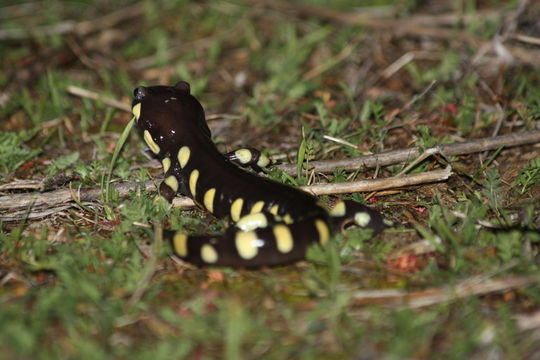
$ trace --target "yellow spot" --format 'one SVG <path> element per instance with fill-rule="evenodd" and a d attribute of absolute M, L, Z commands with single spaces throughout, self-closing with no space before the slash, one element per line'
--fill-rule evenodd
<path fill-rule="evenodd" d="M 141 103 L 136 103 L 132 108 L 132 112 L 136 119 L 137 121 L 140 117 L 141 111 Z"/>
<path fill-rule="evenodd" d="M 330 212 L 330 215 L 333 217 L 341 217 L 345 215 L 346 213 L 346 206 L 344 202 L 342 201 L 339 202 L 335 204 L 335 205 Z"/>
<path fill-rule="evenodd" d="M 166 157 L 162 160 L 163 170 L 165 173 L 170 169 L 171 163 L 171 162 L 170 158 Z"/>
<path fill-rule="evenodd" d="M 167 177 L 164 182 L 176 193 L 178 190 L 178 182 L 176 178 L 177 177 L 170 175 L 172 176 Z"/>
<path fill-rule="evenodd" d="M 191 172 L 189 180 L 189 185 L 190 191 L 193 197 L 195 197 L 196 193 L 196 187 L 199 175 L 199 171 L 196 169 Z"/>
<path fill-rule="evenodd" d="M 287 224 L 292 224 L 294 222 L 290 214 L 287 213 L 283 218 L 283 221 Z"/>
<path fill-rule="evenodd" d="M 363 227 L 367 226 L 371 220 L 371 216 L 366 212 L 357 212 L 354 217 L 354 221 L 358 226 Z"/>
<path fill-rule="evenodd" d="M 319 234 L 319 242 L 323 245 L 324 245 L 328 242 L 330 235 L 330 233 L 327 224 L 322 220 L 318 219 L 316 220 L 315 221 L 315 225 L 317 230 Z"/>
<path fill-rule="evenodd" d="M 190 158 L 190 148 L 186 146 L 182 146 L 179 151 L 178 154 L 178 160 L 181 167 L 182 168 L 184 168 L 188 162 Z"/>
<path fill-rule="evenodd" d="M 252 259 L 257 255 L 259 246 L 262 246 L 262 242 L 258 238 L 255 232 L 251 231 L 248 232 L 238 231 L 235 237 L 235 242 L 237 250 L 240 256 L 244 259 Z"/>
<path fill-rule="evenodd" d="M 187 241 L 188 237 L 185 233 L 176 232 L 173 238 L 173 246 L 175 251 L 178 256 L 182 257 L 186 257 L 188 252 L 187 247 Z"/>
<path fill-rule="evenodd" d="M 258 228 L 263 228 L 268 226 L 268 222 L 266 216 L 261 213 L 256 213 L 254 214 L 250 214 L 243 217 L 238 220 L 235 225 L 243 231 L 251 231 Z"/>
<path fill-rule="evenodd" d="M 250 213 L 260 213 L 263 208 L 265 204 L 264 201 L 257 201 L 252 207 L 250 211 Z"/>
<path fill-rule="evenodd" d="M 265 155 L 261 153 L 257 162 L 257 165 L 262 168 L 263 168 L 267 167 L 270 163 L 271 162 L 269 158 Z"/>
<path fill-rule="evenodd" d="M 278 215 L 279 205 L 275 204 L 277 205 L 273 205 L 270 209 L 269 212 L 274 215 Z"/>
<path fill-rule="evenodd" d="M 213 188 L 209 190 L 204 194 L 203 202 L 205 207 L 208 211 L 212 213 L 213 211 L 213 204 L 216 191 L 216 190 L 217 189 Z"/>
<path fill-rule="evenodd" d="M 241 215 L 243 204 L 243 199 L 241 198 L 237 198 L 232 204 L 230 209 L 231 219 L 236 222 L 237 221 L 239 220 Z"/>
<path fill-rule="evenodd" d="M 251 151 L 248 149 L 239 149 L 235 151 L 235 154 L 238 160 L 243 164 L 245 164 L 251 161 L 252 157 Z"/>
<path fill-rule="evenodd" d="M 279 224 L 273 227 L 273 232 L 276 240 L 276 244 L 278 249 L 281 253 L 286 253 L 292 250 L 293 246 L 293 240 L 292 235 L 288 226 Z"/>
<path fill-rule="evenodd" d="M 204 244 L 201 248 L 201 257 L 204 262 L 209 263 L 214 263 L 216 262 L 218 258 L 218 254 L 213 246 L 208 244 Z"/>
<path fill-rule="evenodd" d="M 158 154 L 160 152 L 160 148 L 158 144 L 154 141 L 149 131 L 148 130 L 144 130 L 143 137 L 146 143 L 150 149 L 154 154 Z"/>

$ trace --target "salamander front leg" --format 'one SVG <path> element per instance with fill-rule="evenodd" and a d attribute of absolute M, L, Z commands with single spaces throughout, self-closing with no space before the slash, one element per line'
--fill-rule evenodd
<path fill-rule="evenodd" d="M 167 202 L 171 203 L 173 199 L 179 191 L 182 192 L 182 189 L 186 186 L 182 186 L 185 184 L 179 182 L 179 178 L 180 177 L 175 176 L 175 166 L 177 166 L 170 157 L 167 156 L 162 159 L 163 170 L 165 174 L 165 179 L 161 183 L 159 187 L 159 193 Z M 182 181 L 181 177 L 180 181 Z"/>
<path fill-rule="evenodd" d="M 169 180 L 167 183 L 167 179 L 162 182 L 161 183 L 159 187 L 159 192 L 162 198 L 163 197 L 167 202 L 171 203 L 174 198 L 176 195 L 178 187 L 178 184 L 173 181 Z"/>
<path fill-rule="evenodd" d="M 246 147 L 224 154 L 224 155 L 229 161 L 233 162 L 242 167 L 248 167 L 252 169 L 257 172 L 261 172 L 269 166 L 273 165 L 272 160 L 267 157 L 267 156 L 257 149 Z"/>

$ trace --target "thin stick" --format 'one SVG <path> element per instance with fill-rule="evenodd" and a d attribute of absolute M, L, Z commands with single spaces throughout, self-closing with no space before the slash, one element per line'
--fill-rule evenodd
<path fill-rule="evenodd" d="M 523 42 L 529 44 L 535 45 L 539 45 L 540 47 L 540 38 L 521 34 L 516 34 L 512 36 L 512 38 L 518 41 Z"/>
<path fill-rule="evenodd" d="M 415 56 L 415 52 L 412 51 L 408 51 L 410 52 L 405 53 L 391 64 L 384 69 L 381 73 L 381 76 L 386 79 L 390 78 L 390 77 L 396 73 L 402 68 L 413 60 L 414 60 Z"/>
<path fill-rule="evenodd" d="M 67 90 L 70 94 L 102 102 L 107 105 L 127 112 L 131 112 L 131 106 L 125 103 L 99 94 L 99 93 L 84 89 L 79 87 L 73 86 L 68 86 Z"/>
<path fill-rule="evenodd" d="M 404 109 L 408 109 L 412 107 L 412 105 L 416 103 L 419 99 L 423 98 L 426 94 L 430 92 L 433 87 L 437 82 L 437 80 L 432 80 L 430 83 L 421 93 L 414 96 L 413 97 L 410 101 L 405 104 Z"/>
<path fill-rule="evenodd" d="M 513 316 L 516 321 L 517 325 L 520 330 L 525 331 L 532 330 L 540 328 L 540 310 L 536 310 L 534 313 L 530 314 L 520 314 Z"/>
<path fill-rule="evenodd" d="M 500 292 L 515 288 L 519 288 L 536 283 L 540 282 L 540 277 L 536 276 L 524 277 L 511 276 L 510 277 L 495 279 L 483 279 L 473 278 L 465 280 L 453 286 L 444 286 L 436 288 L 430 288 L 411 292 L 399 289 L 389 289 L 363 290 L 355 292 L 352 297 L 352 301 L 358 305 L 375 304 L 379 304 L 391 306 L 403 306 L 411 308 L 417 308 L 455 301 L 459 299 L 463 299 L 468 297 Z"/>
<path fill-rule="evenodd" d="M 452 173 L 450 166 L 443 170 L 438 170 L 383 179 L 371 179 L 340 183 L 317 184 L 299 187 L 301 189 L 314 195 L 321 195 L 338 194 L 358 192 L 378 191 L 405 187 L 414 185 L 437 182 L 447 180 Z"/>

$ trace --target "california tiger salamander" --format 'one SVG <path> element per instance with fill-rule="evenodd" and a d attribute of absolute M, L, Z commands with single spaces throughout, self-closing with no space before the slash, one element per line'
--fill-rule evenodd
<path fill-rule="evenodd" d="M 160 193 L 169 203 L 177 193 L 190 197 L 201 207 L 220 218 L 229 217 L 233 224 L 223 235 L 189 235 L 181 231 L 165 231 L 164 236 L 170 240 L 176 256 L 185 261 L 204 266 L 253 267 L 291 263 L 305 258 L 308 247 L 315 243 L 324 244 L 329 241 L 335 228 L 348 221 L 377 233 L 386 228 L 382 217 L 378 212 L 351 200 L 339 201 L 330 212 L 316 198 L 305 192 L 244 170 L 239 165 L 256 169 L 264 168 L 271 162 L 265 155 L 253 149 L 240 149 L 227 154 L 220 153 L 211 139 L 211 134 L 206 122 L 204 110 L 198 100 L 190 94 L 190 84 L 181 80 L 174 86 L 137 87 L 134 91 L 132 110 L 143 138 L 149 148 L 162 163 L 165 178 L 159 188 Z"/>

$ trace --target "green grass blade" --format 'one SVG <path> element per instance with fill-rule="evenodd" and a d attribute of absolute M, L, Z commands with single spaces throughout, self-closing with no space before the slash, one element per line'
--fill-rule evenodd
<path fill-rule="evenodd" d="M 109 187 L 112 175 L 118 156 L 124 145 L 135 122 L 135 116 L 128 123 L 125 128 L 116 144 L 114 152 L 110 163 L 105 186 L 105 202 L 108 202 L 110 200 L 109 195 L 110 195 L 109 191 Z"/>

